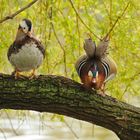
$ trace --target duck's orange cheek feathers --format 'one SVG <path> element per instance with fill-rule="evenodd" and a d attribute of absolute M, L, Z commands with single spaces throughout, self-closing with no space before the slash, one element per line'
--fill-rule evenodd
<path fill-rule="evenodd" d="M 81 76 L 81 81 L 84 85 L 84 86 L 88 88 L 92 88 L 92 77 L 86 76 L 82 77 Z"/>
<path fill-rule="evenodd" d="M 89 76 L 85 76 L 82 78 L 81 79 L 81 80 L 84 85 L 85 86 L 91 88 L 98 89 L 96 90 L 100 89 L 105 79 L 103 75 L 98 75 L 97 79 L 96 77 L 96 81 L 97 82 L 93 83 L 93 78 Z"/>

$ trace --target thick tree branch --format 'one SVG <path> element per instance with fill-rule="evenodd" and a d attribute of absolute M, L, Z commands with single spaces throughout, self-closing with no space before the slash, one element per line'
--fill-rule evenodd
<path fill-rule="evenodd" d="M 2 23 L 6 21 L 7 20 L 12 19 L 19 14 L 25 10 L 30 7 L 39 0 L 34 0 L 27 5 L 23 7 L 19 10 L 12 14 L 7 16 L 0 20 L 0 23 Z"/>
<path fill-rule="evenodd" d="M 140 108 L 135 107 L 131 105 L 121 102 L 109 96 L 103 97 L 97 94 L 92 90 L 87 90 L 80 84 L 72 80 L 59 76 L 47 75 L 49 76 L 41 76 L 37 79 L 27 80 L 29 79 L 22 79 L 16 80 L 11 76 L 0 74 L 0 109 L 14 109 L 29 110 L 33 110 L 41 112 L 46 112 L 62 114 L 68 116 L 81 120 L 82 120 L 104 127 L 111 130 L 115 132 L 121 140 L 140 140 Z"/>

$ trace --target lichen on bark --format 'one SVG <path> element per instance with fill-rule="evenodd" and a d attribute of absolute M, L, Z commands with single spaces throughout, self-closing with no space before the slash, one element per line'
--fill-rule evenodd
<path fill-rule="evenodd" d="M 45 76 L 40 76 L 36 79 L 28 80 L 30 79 L 20 79 L 16 80 L 12 77 L 8 75 L 0 74 L 0 109 L 12 109 L 29 110 L 33 110 L 41 112 L 45 112 L 56 113 L 72 117 L 81 120 L 85 121 L 104 127 L 116 133 L 121 140 L 140 140 L 140 108 L 138 108 L 108 96 L 104 97 L 97 94 L 96 91 L 90 90 L 85 89 L 81 84 L 74 81 L 70 79 L 60 76 L 51 75 Z"/>

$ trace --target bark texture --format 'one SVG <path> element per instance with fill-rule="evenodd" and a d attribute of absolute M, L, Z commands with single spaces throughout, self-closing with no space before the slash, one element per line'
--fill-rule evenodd
<path fill-rule="evenodd" d="M 33 110 L 41 112 L 45 112 L 56 113 L 72 117 L 77 119 L 86 121 L 106 128 L 115 132 L 121 140 L 140 140 L 140 108 L 135 107 L 131 105 L 119 101 L 109 96 L 103 97 L 97 94 L 96 95 L 96 91 L 90 90 L 85 89 L 82 85 L 70 79 L 60 76 L 49 75 L 47 76 L 39 76 L 39 78 L 30 80 L 26 79 L 20 79 L 16 80 L 12 77 L 8 75 L 0 74 L 0 109 L 8 109 Z"/>

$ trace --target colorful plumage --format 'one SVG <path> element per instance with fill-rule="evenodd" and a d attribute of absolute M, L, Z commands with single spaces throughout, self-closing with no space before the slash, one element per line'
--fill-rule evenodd
<path fill-rule="evenodd" d="M 10 47 L 7 54 L 8 58 L 8 59 L 14 68 L 16 70 L 12 73 L 15 75 L 15 78 L 21 77 L 20 72 L 29 71 L 33 70 L 29 78 L 31 78 L 35 77 L 35 70 L 41 65 L 43 60 L 45 56 L 45 51 L 44 47 L 38 39 L 33 36 L 32 31 L 32 25 L 31 21 L 27 19 L 23 19 L 19 25 L 19 27 L 17 33 L 16 38 L 12 45 Z"/>
<path fill-rule="evenodd" d="M 115 77 L 116 73 L 117 73 L 117 69 L 116 64 L 113 60 L 113 59 L 108 56 L 107 50 L 109 42 L 110 41 L 106 38 L 105 38 L 101 41 L 100 41 L 98 46 L 96 47 L 95 43 L 91 40 L 93 39 L 86 39 L 84 45 L 84 49 L 86 53 L 86 55 L 81 56 L 78 60 L 75 65 L 77 72 L 80 78 L 82 83 L 83 83 L 85 87 L 89 88 L 93 88 L 97 90 L 99 90 L 100 89 L 104 95 L 105 83 L 109 80 L 110 80 Z"/>

